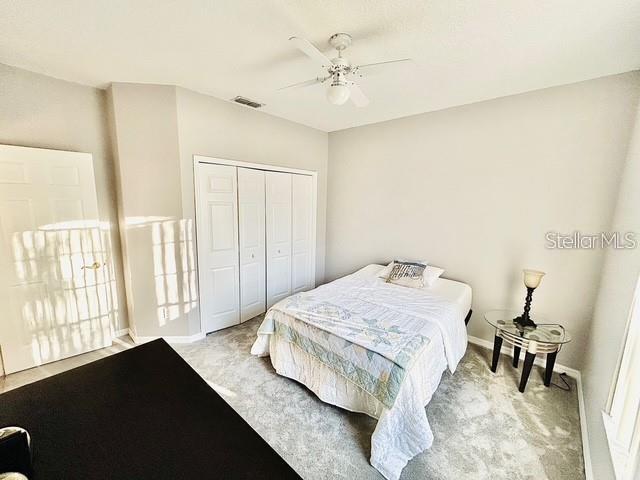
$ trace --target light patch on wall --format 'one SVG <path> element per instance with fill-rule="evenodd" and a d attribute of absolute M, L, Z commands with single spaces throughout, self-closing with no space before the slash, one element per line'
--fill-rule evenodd
<path fill-rule="evenodd" d="M 170 217 L 156 216 L 133 216 L 125 218 L 125 224 L 127 227 L 131 226 L 135 227 L 136 226 L 142 226 L 151 224 L 155 222 L 160 222 L 170 220 Z"/>
<path fill-rule="evenodd" d="M 155 292 L 156 293 L 158 326 L 163 326 L 170 322 L 178 319 L 184 314 L 188 313 L 197 306 L 196 272 L 194 246 L 193 221 L 186 219 L 145 222 L 151 228 L 151 236 L 153 256 Z"/>

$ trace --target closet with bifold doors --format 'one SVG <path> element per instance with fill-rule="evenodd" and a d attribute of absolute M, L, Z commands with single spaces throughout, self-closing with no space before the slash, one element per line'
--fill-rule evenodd
<path fill-rule="evenodd" d="M 272 305 L 294 293 L 315 288 L 315 234 L 316 172 L 297 171 L 268 166 L 214 159 L 195 156 L 196 213 L 196 231 L 198 262 L 199 296 L 202 329 L 206 333 L 239 324 L 265 312 Z"/>

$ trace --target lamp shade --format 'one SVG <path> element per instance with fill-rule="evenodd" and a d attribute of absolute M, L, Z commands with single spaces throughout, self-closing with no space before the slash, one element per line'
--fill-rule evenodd
<path fill-rule="evenodd" d="M 344 84 L 340 83 L 334 83 L 327 89 L 327 98 L 329 102 L 335 105 L 341 105 L 345 103 L 349 99 L 350 95 L 350 90 L 348 86 Z"/>
<path fill-rule="evenodd" d="M 545 272 L 535 270 L 523 269 L 524 275 L 524 283 L 526 287 L 534 289 L 538 287 L 540 283 L 542 278 L 545 274 Z"/>

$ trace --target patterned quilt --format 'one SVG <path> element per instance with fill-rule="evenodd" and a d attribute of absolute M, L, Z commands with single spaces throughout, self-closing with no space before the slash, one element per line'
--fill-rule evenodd
<path fill-rule="evenodd" d="M 415 360 L 431 340 L 422 333 L 426 323 L 449 317 L 450 304 L 420 291 L 410 288 L 380 283 L 369 279 L 350 276 L 340 279 L 311 291 L 293 295 L 273 306 L 266 315 L 258 334 L 274 334 L 298 347 L 373 396 L 388 408 L 392 407 L 408 371 Z"/>

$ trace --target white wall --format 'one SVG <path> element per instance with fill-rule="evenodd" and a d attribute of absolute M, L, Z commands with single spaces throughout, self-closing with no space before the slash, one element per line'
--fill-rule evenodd
<path fill-rule="evenodd" d="M 521 310 L 525 292 L 520 271 L 526 267 L 549 272 L 534 295 L 533 312 L 565 325 L 576 339 L 560 353 L 558 362 L 579 369 L 593 309 L 603 255 L 603 251 L 551 250 L 545 248 L 545 232 L 553 230 L 563 232 L 598 232 L 609 228 L 640 87 L 640 74 L 629 73 L 331 133 L 329 137 L 329 162 L 326 278 L 332 279 L 372 262 L 385 262 L 397 257 L 423 258 L 446 269 L 445 276 L 467 282 L 474 288 L 474 314 L 469 327 L 470 334 L 492 340 L 494 331 L 481 318 L 484 310 L 508 307 Z"/>
<path fill-rule="evenodd" d="M 111 105 L 111 117 L 118 184 L 118 209 L 123 250 L 124 273 L 131 330 L 137 336 L 182 336 L 187 334 L 184 312 L 186 306 L 183 295 L 179 230 L 182 209 L 181 200 L 178 135 L 175 87 L 169 86 L 114 83 L 109 90 Z"/>
<path fill-rule="evenodd" d="M 117 309 L 114 316 L 115 330 L 127 327 L 127 318 L 121 266 L 120 245 L 117 222 L 115 183 L 111 150 L 108 139 L 105 95 L 104 91 L 67 82 L 0 64 L 0 143 L 14 145 L 92 153 L 94 168 L 100 221 L 109 226 L 108 236 L 111 263 L 117 286 Z"/>
<path fill-rule="evenodd" d="M 189 221 L 195 220 L 193 170 L 193 155 L 199 155 L 316 171 L 318 175 L 316 269 L 316 280 L 318 284 L 324 280 L 328 147 L 328 134 L 323 132 L 234 104 L 178 87 L 177 94 L 182 190 L 183 217 Z M 194 333 L 199 330 L 199 314 L 195 309 L 190 316 L 190 332 Z"/>
<path fill-rule="evenodd" d="M 193 172 L 193 154 L 318 171 L 317 278 L 320 282 L 324 276 L 326 197 L 328 134 L 212 97 L 172 86 L 114 83 L 111 88 L 112 122 L 115 127 L 115 151 L 118 161 L 121 225 L 131 325 L 138 336 L 191 336 L 201 332 L 197 299 L 194 232 L 195 218 Z"/>
<path fill-rule="evenodd" d="M 620 353 L 623 346 L 625 329 L 636 283 L 640 274 L 640 247 L 632 250 L 611 250 L 607 252 L 601 277 L 601 281 L 583 367 L 583 383 L 594 478 L 600 480 L 614 479 L 614 475 L 605 434 L 601 413 L 604 409 L 608 398 Z M 622 181 L 620 185 L 617 205 L 611 231 L 633 231 L 640 237 L 640 107 L 639 109 Z"/>

